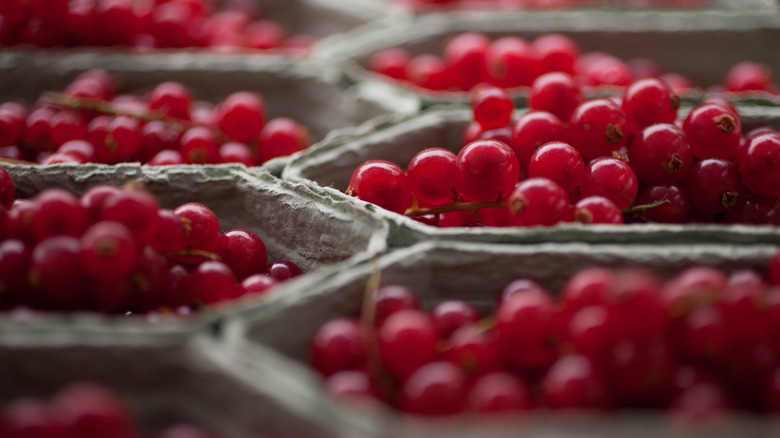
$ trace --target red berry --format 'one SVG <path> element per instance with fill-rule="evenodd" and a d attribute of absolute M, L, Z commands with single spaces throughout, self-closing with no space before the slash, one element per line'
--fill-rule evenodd
<path fill-rule="evenodd" d="M 188 89 L 182 84 L 175 82 L 165 82 L 156 86 L 149 98 L 149 109 L 159 111 L 166 115 L 186 120 L 190 120 L 190 106 L 192 103 L 192 97 Z M 166 7 L 176 7 L 161 5 L 159 9 Z"/>
<path fill-rule="evenodd" d="M 412 202 L 411 188 L 406 175 L 400 167 L 387 161 L 376 160 L 366 162 L 357 168 L 351 176 L 347 193 L 367 202 L 371 202 L 391 211 L 402 214 L 411 206 Z"/>
<path fill-rule="evenodd" d="M 239 292 L 235 277 L 231 269 L 225 263 L 214 261 L 206 261 L 198 265 L 188 278 L 188 291 L 191 302 L 210 305 L 229 299 L 235 298 Z"/>
<path fill-rule="evenodd" d="M 507 91 L 500 88 L 489 86 L 481 86 L 474 89 L 471 96 L 471 106 L 475 121 L 485 130 L 503 128 L 509 125 L 514 107 L 514 103 L 511 97 Z"/>
<path fill-rule="evenodd" d="M 466 397 L 466 380 L 462 372 L 453 364 L 446 362 L 431 362 L 417 369 L 403 384 L 401 407 L 406 412 L 419 415 L 449 415 L 458 413 L 464 408 Z"/>
<path fill-rule="evenodd" d="M 383 322 L 378 331 L 378 345 L 383 364 L 392 375 L 401 380 L 405 380 L 421 367 L 430 362 L 436 357 L 436 346 L 439 339 L 436 332 L 436 328 L 431 319 L 424 313 L 414 310 L 401 310 L 391 315 Z"/>
<path fill-rule="evenodd" d="M 409 288 L 399 285 L 383 285 L 376 292 L 375 324 L 380 327 L 384 321 L 390 316 L 395 313 L 402 310 L 419 310 L 421 307 L 418 297 Z"/>
<path fill-rule="evenodd" d="M 538 111 L 546 111 L 552 113 L 562 121 L 568 122 L 577 107 L 581 105 L 583 101 L 582 90 L 573 77 L 565 73 L 559 72 L 555 72 L 542 75 L 535 79 L 531 87 L 529 98 L 529 105 L 531 109 Z"/>
<path fill-rule="evenodd" d="M 429 148 L 418 153 L 411 161 L 407 169 L 407 174 L 413 196 L 421 202 L 431 206 L 438 206 L 451 203 L 457 195 L 454 182 L 450 179 L 456 170 L 456 155 L 451 151 L 441 148 Z"/>
<path fill-rule="evenodd" d="M 437 328 L 441 338 L 448 338 L 454 331 L 463 326 L 477 322 L 480 318 L 478 311 L 472 306 L 464 301 L 458 300 L 446 300 L 439 303 L 431 309 L 430 314 L 433 321 Z"/>
<path fill-rule="evenodd" d="M 373 53 L 368 62 L 368 68 L 372 71 L 396 79 L 403 80 L 407 79 L 406 70 L 411 57 L 407 51 L 401 48 L 390 48 Z"/>
<path fill-rule="evenodd" d="M 771 72 L 767 66 L 757 63 L 748 61 L 744 61 L 733 66 L 728 72 L 725 79 L 724 84 L 728 91 L 740 92 L 757 90 L 758 91 L 766 91 L 770 90 L 772 85 L 771 76 Z"/>
<path fill-rule="evenodd" d="M 303 125 L 289 118 L 276 118 L 269 121 L 260 133 L 259 142 L 259 161 L 264 162 L 277 157 L 290 155 L 308 148 L 310 144 L 310 136 L 308 131 Z"/>
<path fill-rule="evenodd" d="M 456 177 L 458 191 L 465 200 L 477 202 L 489 202 L 498 200 L 510 193 L 519 178 L 519 166 L 516 156 L 510 147 L 497 140 L 477 140 L 465 146 L 457 156 L 456 163 L 458 170 Z"/>
<path fill-rule="evenodd" d="M 259 95 L 248 92 L 236 92 L 227 97 L 219 106 L 217 112 L 217 121 L 219 129 L 229 138 L 237 142 L 247 143 L 253 140 L 259 135 L 265 124 L 265 106 Z"/>
<path fill-rule="evenodd" d="M 364 332 L 357 320 L 343 318 L 330 321 L 320 327 L 313 337 L 311 349 L 311 364 L 317 371 L 326 376 L 345 370 L 361 370 L 366 364 L 366 354 L 364 346 Z"/>
<path fill-rule="evenodd" d="M 219 143 L 217 140 L 216 133 L 207 127 L 196 126 L 186 131 L 182 137 L 179 151 L 186 162 L 190 164 L 200 164 L 215 163 L 219 162 Z"/>
<path fill-rule="evenodd" d="M 628 149 L 629 161 L 638 178 L 642 181 L 651 184 L 672 184 L 678 182 L 686 176 L 694 161 L 694 157 L 692 149 L 686 138 L 682 129 L 672 124 L 655 124 L 645 128 L 630 144 Z"/>
<path fill-rule="evenodd" d="M 713 216 L 730 209 L 735 206 L 739 197 L 743 195 L 744 188 L 737 165 L 727 160 L 714 158 L 701 160 L 693 164 L 687 176 L 682 182 L 692 210 L 697 211 L 708 216 Z"/>
<path fill-rule="evenodd" d="M 774 197 L 780 196 L 780 133 L 774 132 L 765 132 L 749 138 L 742 147 L 737 158 L 740 174 L 745 185 L 751 192 Z"/>
<path fill-rule="evenodd" d="M 29 228 L 34 238 L 39 241 L 58 235 L 64 235 L 76 237 L 81 237 L 88 224 L 87 212 L 76 197 L 69 192 L 62 189 L 47 189 L 40 193 L 33 199 L 35 211 L 30 219 Z"/>
<path fill-rule="evenodd" d="M 626 89 L 622 105 L 627 117 L 632 132 L 638 133 L 648 126 L 659 123 L 674 123 L 677 119 L 677 113 L 680 103 L 680 99 L 666 83 L 658 79 L 649 78 L 640 80 L 633 83 Z"/>
<path fill-rule="evenodd" d="M 85 269 L 92 277 L 100 279 L 122 278 L 127 276 L 137 267 L 138 255 L 137 243 L 128 229 L 122 223 L 102 221 L 93 225 L 87 230 L 82 238 L 81 260 Z"/>
<path fill-rule="evenodd" d="M 707 103 L 697 107 L 689 113 L 683 124 L 683 129 L 693 149 L 695 156 L 700 159 L 715 158 L 732 159 L 738 154 L 742 135 L 741 122 L 737 114 L 721 105 L 714 103 Z"/>
<path fill-rule="evenodd" d="M 513 128 L 512 135 L 511 146 L 517 157 L 521 170 L 521 175 L 527 174 L 528 165 L 535 150 L 545 143 L 556 141 L 564 142 L 568 142 L 568 136 L 565 125 L 554 114 L 544 111 L 530 111 L 519 118 Z"/>
<path fill-rule="evenodd" d="M 574 217 L 576 221 L 587 224 L 595 223 L 596 224 L 624 224 L 624 219 L 621 210 L 610 200 L 601 196 L 587 196 L 579 200 L 574 206 Z"/>
<path fill-rule="evenodd" d="M 267 259 L 267 253 L 266 248 L 262 240 L 255 234 L 247 230 L 239 229 L 234 229 L 226 232 L 219 237 L 215 251 L 220 257 L 222 261 L 230 267 L 238 278 L 243 278 L 252 274 L 264 272 L 266 267 Z"/>
<path fill-rule="evenodd" d="M 575 61 L 579 58 L 580 52 L 579 48 L 573 40 L 563 34 L 551 33 L 540 36 L 532 43 L 539 56 L 543 73 L 554 72 L 562 72 L 573 75 L 575 73 L 574 68 Z"/>
<path fill-rule="evenodd" d="M 510 224 L 517 226 L 530 226 L 539 225 L 550 226 L 569 219 L 571 212 L 567 194 L 554 182 L 545 178 L 532 178 L 519 182 L 507 200 L 507 207 L 510 214 L 509 218 Z"/>
<path fill-rule="evenodd" d="M 551 142 L 543 145 L 534 152 L 530 160 L 528 173 L 530 178 L 544 177 L 551 180 L 558 184 L 566 193 L 570 192 L 579 186 L 584 174 L 584 165 L 582 157 L 577 150 L 567 143 L 561 142 Z"/>
<path fill-rule="evenodd" d="M 623 161 L 608 157 L 603 157 L 593 161 L 586 167 L 584 177 L 580 187 L 581 196 L 585 197 L 595 195 L 604 197 L 610 200 L 619 208 L 629 208 L 634 202 L 638 189 L 638 181 L 636 175 L 629 165 Z"/>
<path fill-rule="evenodd" d="M 460 90 L 468 91 L 481 82 L 485 82 L 488 78 L 486 54 L 492 41 L 485 35 L 473 32 L 464 32 L 453 37 L 445 46 L 443 57 L 453 81 Z"/>
<path fill-rule="evenodd" d="M 284 281 L 301 275 L 302 271 L 295 263 L 287 260 L 279 260 L 269 264 L 266 267 L 265 273 L 277 281 Z"/>
<path fill-rule="evenodd" d="M 622 109 L 610 99 L 595 99 L 586 102 L 577 107 L 571 117 L 569 127 L 569 138 L 571 143 L 582 155 L 585 159 L 590 160 L 603 156 L 608 156 L 627 144 L 629 130 L 627 118 Z"/>
<path fill-rule="evenodd" d="M 487 66 L 493 83 L 502 88 L 510 88 L 520 86 L 530 86 L 534 79 L 539 75 L 540 63 L 536 51 L 528 42 L 521 38 L 513 36 L 500 37 L 492 42 L 486 53 Z"/>
<path fill-rule="evenodd" d="M 542 383 L 544 404 L 547 408 L 555 410 L 570 409 L 607 409 L 610 404 L 607 388 L 591 362 L 586 357 L 575 355 L 568 355 L 560 358 L 549 369 Z"/>
<path fill-rule="evenodd" d="M 553 303 L 549 296 L 534 294 L 516 294 L 501 303 L 496 311 L 496 331 L 501 351 L 511 366 L 520 370 L 532 372 L 545 370 L 557 357 L 554 341 L 554 318 Z"/>
<path fill-rule="evenodd" d="M 468 397 L 470 407 L 473 411 L 486 414 L 505 413 L 514 413 L 525 412 L 531 409 L 532 405 L 531 395 L 528 386 L 520 379 L 511 373 L 500 371 L 486 374 L 478 378 L 471 387 Z"/>
<path fill-rule="evenodd" d="M 15 197 L 15 185 L 8 171 L 3 168 L 0 168 L 0 207 L 1 207 L 7 210 L 10 210 L 13 204 Z"/>

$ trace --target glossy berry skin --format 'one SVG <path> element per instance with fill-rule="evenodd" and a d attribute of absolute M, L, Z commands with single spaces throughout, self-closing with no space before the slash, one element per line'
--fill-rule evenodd
<path fill-rule="evenodd" d="M 732 159 L 739 153 L 742 131 L 740 117 L 722 105 L 710 103 L 698 106 L 688 114 L 683 124 L 683 129 L 693 149 L 695 156 L 700 159 L 715 158 Z"/>
<path fill-rule="evenodd" d="M 771 70 L 765 65 L 748 61 L 745 61 L 732 66 L 728 72 L 724 81 L 724 85 L 728 91 L 738 92 L 751 91 L 766 91 L 770 90 L 772 85 Z"/>
<path fill-rule="evenodd" d="M 638 133 L 648 126 L 660 123 L 673 123 L 677 118 L 677 113 L 680 103 L 680 99 L 666 83 L 658 79 L 651 78 L 636 81 L 627 88 L 623 97 L 622 105 L 628 119 L 631 132 Z"/>
<path fill-rule="evenodd" d="M 435 326 L 429 316 L 422 312 L 414 310 L 402 310 L 389 316 L 382 324 L 377 333 L 379 350 L 382 361 L 386 368 L 392 375 L 401 380 L 405 380 L 417 370 L 432 361 L 436 356 L 436 346 L 439 338 Z"/>
<path fill-rule="evenodd" d="M 371 71 L 396 79 L 402 80 L 406 79 L 406 68 L 411 58 L 408 52 L 401 48 L 390 48 L 373 53 L 368 62 L 368 67 Z"/>
<path fill-rule="evenodd" d="M 546 178 L 532 178 L 519 182 L 509 197 L 507 203 L 510 224 L 516 226 L 533 226 L 537 225 L 550 226 L 569 219 L 571 213 L 568 198 L 563 189 L 556 183 Z"/>
<path fill-rule="evenodd" d="M 745 193 L 739 197 L 733 207 L 727 210 L 724 218 L 726 223 L 761 224 L 780 224 L 780 200 L 776 197 L 769 197 L 764 195 L 753 193 Z"/>
<path fill-rule="evenodd" d="M 309 147 L 311 141 L 309 131 L 302 125 L 296 121 L 289 118 L 279 117 L 271 120 L 266 124 L 259 136 L 259 161 L 264 162 L 277 157 L 290 155 L 297 152 L 304 150 Z"/>
<path fill-rule="evenodd" d="M 61 235 L 46 239 L 34 247 L 32 252 L 29 275 L 30 283 L 37 289 L 35 293 L 36 307 L 52 308 L 60 310 L 70 310 L 84 306 L 86 297 L 90 286 L 90 282 L 80 260 L 81 246 L 80 240 L 74 237 Z"/>
<path fill-rule="evenodd" d="M 100 213 L 101 220 L 118 222 L 124 225 L 138 242 L 143 243 L 148 242 L 157 231 L 159 216 L 158 217 L 159 204 L 155 196 L 143 190 L 130 189 L 121 191 L 107 197 Z"/>
<path fill-rule="evenodd" d="M 217 243 L 215 253 L 220 256 L 221 260 L 231 268 L 235 274 L 237 278 L 241 279 L 252 274 L 260 273 L 264 271 L 267 263 L 267 253 L 266 248 L 262 240 L 255 234 L 250 231 L 242 229 L 234 229 L 228 231 L 221 235 Z"/>
<path fill-rule="evenodd" d="M 503 128 L 509 125 L 514 107 L 514 103 L 508 92 L 504 89 L 490 86 L 481 86 L 476 88 L 472 91 L 471 102 L 471 106 L 475 121 L 485 130 Z"/>
<path fill-rule="evenodd" d="M 386 319 L 393 314 L 402 310 L 419 310 L 421 305 L 416 295 L 408 288 L 404 286 L 391 284 L 381 286 L 376 293 L 374 321 L 377 326 L 381 326 Z"/>
<path fill-rule="evenodd" d="M 749 137 L 741 149 L 737 161 L 741 177 L 746 187 L 755 193 L 775 197 L 780 196 L 780 133 L 774 132 L 766 132 Z"/>
<path fill-rule="evenodd" d="M 635 173 L 628 164 L 615 158 L 603 157 L 592 162 L 586 167 L 584 177 L 580 188 L 581 196 L 585 197 L 595 195 L 605 197 L 613 202 L 620 209 L 628 208 L 632 205 L 638 191 L 638 180 Z"/>
<path fill-rule="evenodd" d="M 359 370 L 366 366 L 366 354 L 364 344 L 364 334 L 359 322 L 353 319 L 341 318 L 327 322 L 318 329 L 313 338 L 311 348 L 311 362 L 313 367 L 324 376 L 329 376 L 337 372 L 345 370 Z"/>
<path fill-rule="evenodd" d="M 456 165 L 458 170 L 456 177 L 458 191 L 465 200 L 476 202 L 489 202 L 498 200 L 510 192 L 518 180 L 520 171 L 517 159 L 511 148 L 504 143 L 497 140 L 477 140 L 465 146 L 457 156 Z"/>
<path fill-rule="evenodd" d="M 418 153 L 411 161 L 407 169 L 407 174 L 413 196 L 421 202 L 431 206 L 438 206 L 451 203 L 457 195 L 454 183 L 450 177 L 456 172 L 456 155 L 451 151 L 441 148 L 429 148 Z"/>
<path fill-rule="evenodd" d="M 559 72 L 555 72 L 542 75 L 535 79 L 531 87 L 529 98 L 529 104 L 530 108 L 536 111 L 546 111 L 552 113 L 562 121 L 568 122 L 577 107 L 581 105 L 584 100 L 582 90 L 573 77 L 565 73 Z"/>
<path fill-rule="evenodd" d="M 623 214 L 611 200 L 601 196 L 589 196 L 580 199 L 574 206 L 574 219 L 579 222 L 587 224 L 624 224 Z"/>
<path fill-rule="evenodd" d="M 694 161 L 693 151 L 682 129 L 674 124 L 652 124 L 643 129 L 639 135 L 633 139 L 628 148 L 629 162 L 640 181 L 651 184 L 673 184 L 678 182 L 686 176 Z"/>
<path fill-rule="evenodd" d="M 248 92 L 235 92 L 227 97 L 219 106 L 217 113 L 217 124 L 222 133 L 230 139 L 237 142 L 248 143 L 257 137 L 263 128 L 265 121 L 265 106 L 262 100 L 258 95 Z"/>
<path fill-rule="evenodd" d="M 411 206 L 412 202 L 411 188 L 407 176 L 399 166 L 386 161 L 377 160 L 366 162 L 357 168 L 351 176 L 347 193 L 364 201 L 376 204 L 382 208 L 402 214 Z"/>
<path fill-rule="evenodd" d="M 540 36 L 533 42 L 533 46 L 539 57 L 541 65 L 541 71 L 545 73 L 550 72 L 562 72 L 573 75 L 575 72 L 574 66 L 576 61 L 580 54 L 579 48 L 573 40 L 563 34 L 551 33 Z"/>
<path fill-rule="evenodd" d="M 576 108 L 569 121 L 569 139 L 571 143 L 581 154 L 587 160 L 609 155 L 627 144 L 629 130 L 628 121 L 625 114 L 621 108 L 610 99 L 595 99 L 585 102 Z"/>
<path fill-rule="evenodd" d="M 258 296 L 267 293 L 280 282 L 269 276 L 264 274 L 255 274 L 247 277 L 242 280 L 240 285 L 241 291 L 241 295 L 250 294 Z"/>
<path fill-rule="evenodd" d="M 62 189 L 47 189 L 37 195 L 33 200 L 35 211 L 30 218 L 29 227 L 31 234 L 36 240 L 41 241 L 53 236 L 62 235 L 80 237 L 86 229 L 88 222 L 86 209 L 80 204 L 78 198 L 69 192 Z"/>
<path fill-rule="evenodd" d="M 302 273 L 301 269 L 293 262 L 286 260 L 278 260 L 267 265 L 266 268 L 265 273 L 277 281 L 282 281 L 296 277 Z"/>
<path fill-rule="evenodd" d="M 527 174 L 528 165 L 535 150 L 545 143 L 556 141 L 567 142 L 568 136 L 566 128 L 559 118 L 547 111 L 531 111 L 522 115 L 517 121 L 512 129 L 512 140 L 510 145 L 517 156 L 521 169 L 521 174 Z"/>
<path fill-rule="evenodd" d="M 586 63 L 580 74 L 584 79 L 585 84 L 592 86 L 609 86 L 624 87 L 630 85 L 633 79 L 632 74 L 626 63 L 619 59 L 609 55 L 604 56 L 597 56 L 589 62 Z M 581 61 L 588 55 L 584 55 L 580 60 Z"/>
<path fill-rule="evenodd" d="M 743 195 L 744 188 L 737 165 L 727 160 L 713 158 L 696 161 L 686 177 L 681 183 L 688 197 L 691 209 L 708 216 L 713 216 L 731 209 L 736 203 L 739 197 Z"/>
<path fill-rule="evenodd" d="M 510 365 L 520 370 L 531 372 L 543 370 L 554 362 L 557 355 L 552 337 L 555 329 L 553 303 L 549 296 L 533 294 L 517 294 L 502 302 L 496 310 L 496 332 L 498 336 L 499 347 Z"/>
<path fill-rule="evenodd" d="M 226 264 L 216 261 L 206 261 L 198 265 L 188 278 L 188 292 L 193 303 L 211 305 L 229 299 L 235 298 L 239 292 L 235 277 L 231 269 Z"/>
<path fill-rule="evenodd" d="M 451 415 L 460 412 L 464 407 L 466 399 L 466 378 L 457 366 L 447 362 L 430 362 L 417 370 L 403 383 L 401 407 L 403 411 L 411 414 L 432 416 Z"/>
<path fill-rule="evenodd" d="M 500 370 L 504 365 L 504 356 L 499 347 L 498 340 L 495 333 L 486 331 L 475 324 L 469 324 L 456 329 L 450 336 L 448 340 L 450 345 L 445 357 L 449 361 L 457 365 L 470 377 L 476 377 L 494 371 Z"/>
<path fill-rule="evenodd" d="M 190 107 L 192 103 L 192 97 L 188 89 L 182 84 L 175 82 L 164 82 L 155 87 L 149 98 L 149 109 L 159 111 L 169 116 L 186 120 L 190 120 Z"/>
<path fill-rule="evenodd" d="M 443 58 L 454 83 L 459 90 L 469 91 L 476 85 L 487 80 L 488 76 L 486 54 L 491 42 L 486 35 L 474 32 L 465 32 L 457 35 L 447 42 L 444 49 Z"/>
<path fill-rule="evenodd" d="M 542 385 L 544 404 L 548 409 L 556 410 L 571 409 L 606 409 L 610 404 L 606 386 L 593 365 L 586 357 L 575 355 L 568 355 L 560 358 L 551 366 L 544 379 Z"/>
<path fill-rule="evenodd" d="M 207 127 L 197 126 L 186 131 L 182 137 L 179 152 L 187 164 L 200 164 L 215 163 L 219 162 L 219 144 L 216 133 Z"/>
<path fill-rule="evenodd" d="M 127 276 L 137 267 L 138 257 L 138 246 L 129 230 L 122 223 L 103 221 L 93 225 L 87 230 L 82 238 L 81 260 L 85 270 L 94 278 L 103 279 L 121 278 Z"/>
<path fill-rule="evenodd" d="M 363 403 L 379 402 L 380 398 L 374 389 L 370 376 L 365 371 L 349 370 L 344 370 L 331 375 L 324 381 L 325 390 L 332 396 L 337 399 L 348 402 Z"/>
<path fill-rule="evenodd" d="M 430 314 L 432 319 L 438 330 L 440 337 L 444 339 L 449 337 L 454 331 L 466 325 L 475 323 L 481 318 L 479 313 L 472 305 L 460 300 L 446 300 L 439 303 L 431 309 Z"/>
<path fill-rule="evenodd" d="M 533 81 L 539 74 L 540 65 L 536 51 L 528 42 L 521 38 L 513 36 L 506 36 L 494 40 L 488 49 L 486 56 L 487 65 L 493 83 L 502 88 L 510 88 L 520 86 L 530 86 Z"/>
<path fill-rule="evenodd" d="M 216 246 L 219 240 L 220 234 L 219 222 L 213 211 L 204 205 L 197 203 L 188 203 L 180 206 L 174 210 L 174 213 L 184 221 L 188 230 L 186 234 L 188 248 L 209 251 L 213 250 Z"/>
<path fill-rule="evenodd" d="M 559 142 L 549 142 L 536 149 L 530 160 L 528 173 L 530 178 L 543 177 L 551 180 L 555 182 L 567 193 L 578 187 L 584 174 L 584 165 L 582 157 L 577 150 L 567 143 Z"/>
<path fill-rule="evenodd" d="M 406 75 L 410 82 L 421 88 L 437 91 L 449 89 L 454 86 L 447 67 L 440 57 L 433 55 L 424 54 L 416 56 L 407 64 Z"/>
<path fill-rule="evenodd" d="M 509 413 L 518 413 L 530 410 L 533 405 L 527 384 L 511 373 L 499 371 L 480 376 L 472 385 L 468 396 L 470 409 L 476 412 L 484 414 Z"/>

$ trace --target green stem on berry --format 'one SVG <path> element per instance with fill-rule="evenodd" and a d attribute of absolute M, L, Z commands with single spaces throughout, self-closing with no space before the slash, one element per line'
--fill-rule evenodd
<path fill-rule="evenodd" d="M 622 214 L 630 213 L 643 212 L 649 209 L 657 207 L 663 205 L 671 203 L 669 200 L 660 200 L 662 201 L 657 201 L 651 204 L 635 205 L 621 210 Z"/>
<path fill-rule="evenodd" d="M 476 210 L 484 208 L 501 208 L 506 207 L 506 203 L 501 201 L 494 201 L 492 202 L 455 202 L 441 207 L 425 208 L 413 207 L 406 210 L 405 215 L 409 217 L 417 217 L 429 215 L 434 215 L 456 211 L 466 210 L 471 211 L 477 214 Z"/>
<path fill-rule="evenodd" d="M 109 101 L 97 99 L 69 96 L 61 93 L 49 92 L 44 92 L 41 99 L 46 102 L 72 109 L 79 110 L 87 110 L 109 115 L 132 117 L 144 121 L 161 121 L 165 123 L 179 125 L 185 127 L 191 127 L 196 125 L 190 121 L 170 116 L 160 112 L 149 110 L 144 112 L 140 112 L 124 110 L 119 109 Z"/>
<path fill-rule="evenodd" d="M 217 254 L 210 252 L 201 250 L 193 249 L 190 249 L 182 251 L 176 251 L 166 252 L 163 254 L 167 257 L 192 256 L 197 256 L 202 257 L 209 260 L 216 261 L 221 261 L 221 257 Z"/>

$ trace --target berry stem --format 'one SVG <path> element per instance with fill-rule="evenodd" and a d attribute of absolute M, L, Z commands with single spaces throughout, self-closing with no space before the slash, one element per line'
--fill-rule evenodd
<path fill-rule="evenodd" d="M 657 207 L 665 204 L 669 204 L 671 202 L 668 200 L 660 200 L 662 201 L 657 201 L 651 204 L 635 205 L 628 208 L 623 209 L 620 211 L 624 214 L 628 213 L 643 212 L 649 209 Z"/>
<path fill-rule="evenodd" d="M 494 201 L 492 202 L 454 202 L 445 206 L 430 208 L 420 208 L 414 206 L 406 210 L 405 215 L 409 217 L 417 217 L 429 215 L 435 215 L 454 211 L 467 210 L 477 213 L 476 210 L 484 208 L 501 208 L 506 207 L 506 203 L 501 201 Z"/>
<path fill-rule="evenodd" d="M 78 110 L 86 110 L 116 116 L 122 115 L 138 119 L 144 121 L 161 121 L 165 123 L 179 125 L 185 127 L 197 126 L 191 122 L 192 121 L 169 116 L 159 112 L 150 110 L 143 112 L 128 111 L 119 109 L 110 102 L 104 100 L 70 96 L 61 93 L 49 92 L 44 92 L 41 98 L 43 101 L 68 108 Z"/>

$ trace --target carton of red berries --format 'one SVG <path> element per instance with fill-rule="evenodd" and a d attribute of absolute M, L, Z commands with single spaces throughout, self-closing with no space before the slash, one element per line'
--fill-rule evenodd
<path fill-rule="evenodd" d="M 288 437 L 311 438 L 323 436 L 322 428 L 264 393 L 258 379 L 247 385 L 245 376 L 224 363 L 231 361 L 222 344 L 205 331 L 197 334 L 162 330 L 125 329 L 111 331 L 82 319 L 25 332 L 3 329 L 0 335 L 0 384 L 4 388 L 0 400 L 0 430 L 5 437 L 154 438 L 267 438 Z"/>
<path fill-rule="evenodd" d="M 237 354 L 269 375 L 277 374 L 276 397 L 296 394 L 301 411 L 345 435 L 422 437 L 435 435 L 456 437 L 537 435 L 552 436 L 729 436 L 740 428 L 770 433 L 777 424 L 767 421 L 780 407 L 780 364 L 775 335 L 780 328 L 778 270 L 780 259 L 776 245 L 587 245 L 577 244 L 503 245 L 455 242 L 426 242 L 353 266 L 288 301 L 271 299 L 274 312 L 244 314 L 226 324 Z"/>
<path fill-rule="evenodd" d="M 309 147 L 331 131 L 357 124 L 383 113 L 414 113 L 419 105 L 415 97 L 371 87 L 369 83 L 350 88 L 343 86 L 339 70 L 318 63 L 281 61 L 256 63 L 246 58 L 197 59 L 184 55 L 153 55 L 140 59 L 85 54 L 77 59 L 4 54 L 0 74 L 4 79 L 0 88 L 4 100 L 0 104 L 0 157 L 47 164 L 63 162 L 100 163 L 141 162 L 155 165 L 241 163 L 251 166 L 279 167 L 286 156 Z"/>
<path fill-rule="evenodd" d="M 206 52 L 275 55 L 300 57 L 307 55 L 319 39 L 344 32 L 373 20 L 386 16 L 389 9 L 377 3 L 342 1 L 335 2 L 318 0 L 170 0 L 160 1 L 154 0 L 68 1 L 34 2 L 6 0 L 0 8 L 3 23 L 0 29 L 0 47 L 42 51 L 56 49 L 67 54 L 75 48 L 85 51 L 119 50 L 131 54 L 141 54 L 162 51 L 170 53 L 177 50 L 194 54 Z"/>
<path fill-rule="evenodd" d="M 283 173 L 284 179 L 312 181 L 369 203 L 365 205 L 392 223 L 391 246 L 402 246 L 419 239 L 459 239 L 508 242 L 580 241 L 599 242 L 777 242 L 780 206 L 771 159 L 766 158 L 780 153 L 779 115 L 775 107 L 733 107 L 728 102 L 713 100 L 693 108 L 678 109 L 665 84 L 649 78 L 631 85 L 622 99 L 555 99 L 557 88 L 549 87 L 545 100 L 533 101 L 531 110 L 514 110 L 509 93 L 489 86 L 476 91 L 471 112 L 452 107 L 426 111 L 417 116 L 387 121 L 375 130 L 337 138 L 292 160 Z"/>
<path fill-rule="evenodd" d="M 186 330 L 211 320 L 240 302 L 247 306 L 262 305 L 262 296 L 272 292 L 282 293 L 289 286 L 317 280 L 318 271 L 360 254 L 381 252 L 386 245 L 387 225 L 349 202 L 335 199 L 318 189 L 280 180 L 265 172 L 248 173 L 243 166 L 142 166 L 129 164 L 113 166 L 65 164 L 47 166 L 5 165 L 0 171 L 3 187 L 3 239 L 0 245 L 0 275 L 3 284 L 1 324 L 4 332 L 35 330 L 61 318 L 52 318 L 52 314 L 90 314 L 88 320 L 97 327 L 104 323 L 106 331 L 145 327 L 161 319 Z M 18 323 L 19 319 L 39 322 L 30 326 Z M 99 318 L 96 313 L 109 314 L 114 318 Z"/>
<path fill-rule="evenodd" d="M 525 102 L 535 79 L 544 73 L 559 71 L 575 76 L 589 95 L 612 94 L 635 80 L 651 77 L 661 77 L 687 99 L 698 100 L 703 90 L 744 98 L 752 95 L 768 103 L 777 103 L 777 84 L 773 84 L 770 72 L 780 70 L 770 46 L 751 42 L 776 40 L 780 35 L 776 20 L 760 11 L 747 9 L 738 11 L 696 12 L 591 11 L 538 13 L 518 12 L 433 14 L 357 33 L 354 39 L 330 47 L 323 57 L 344 59 L 344 69 L 359 78 L 379 77 L 420 94 L 428 104 L 466 100 L 466 93 L 477 84 L 485 82 L 511 89 L 520 103 Z M 707 66 L 692 61 L 701 55 L 708 59 Z M 718 50 L 702 51 L 702 47 L 718 47 Z M 738 31 L 734 24 L 738 22 L 743 25 Z"/>

